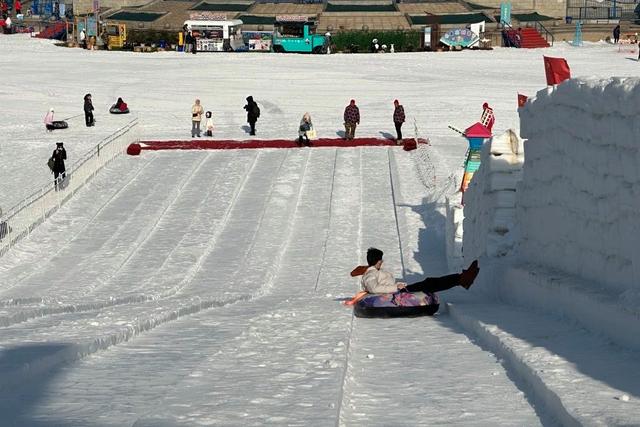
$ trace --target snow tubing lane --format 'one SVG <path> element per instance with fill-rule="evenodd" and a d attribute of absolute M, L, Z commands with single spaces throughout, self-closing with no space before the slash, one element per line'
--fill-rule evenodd
<path fill-rule="evenodd" d="M 205 149 L 247 149 L 270 148 L 299 148 L 298 144 L 293 140 L 281 139 L 275 139 L 271 140 L 181 140 L 159 141 L 140 141 L 141 150 L 182 150 Z M 312 141 L 310 147 L 350 147 L 373 146 L 395 146 L 396 144 L 394 140 L 375 138 L 358 138 L 351 140 L 345 140 L 338 138 L 325 138 Z"/>
<path fill-rule="evenodd" d="M 356 317 L 371 318 L 413 317 L 424 316 L 430 316 L 436 313 L 439 308 L 439 300 L 436 294 L 417 292 L 412 293 L 406 292 L 398 292 L 391 294 L 372 294 L 365 297 L 358 301 L 354 307 L 354 313 Z"/>

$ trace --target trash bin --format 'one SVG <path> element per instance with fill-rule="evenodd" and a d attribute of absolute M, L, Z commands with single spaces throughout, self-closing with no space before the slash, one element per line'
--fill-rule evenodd
<path fill-rule="evenodd" d="M 566 24 L 571 24 L 572 22 L 572 17 L 570 16 L 566 16 Z"/>

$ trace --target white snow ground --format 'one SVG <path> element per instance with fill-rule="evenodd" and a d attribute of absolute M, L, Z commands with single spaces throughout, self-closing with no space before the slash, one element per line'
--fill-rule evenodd
<path fill-rule="evenodd" d="M 6 130 L 0 143 L 4 172 L 0 192 L 3 207 L 8 207 L 30 192 L 26 182 L 36 185 L 49 179 L 44 164 L 56 140 L 65 140 L 71 160 L 122 125 L 126 119 L 102 113 L 117 96 L 123 96 L 140 119 L 143 138 L 188 138 L 190 105 L 196 95 L 215 113 L 218 138 L 244 138 L 242 104 L 250 93 L 262 104 L 259 138 L 293 136 L 301 113 L 310 110 L 321 136 L 333 136 L 340 128 L 342 109 L 351 97 L 358 99 L 363 117 L 359 135 L 391 133 L 392 100 L 399 98 L 423 135 L 432 138 L 436 187 L 425 188 L 410 154 L 395 148 L 146 153 L 114 161 L 82 191 L 0 260 L 0 409 L 5 425 L 117 426 L 208 425 L 522 425 L 585 424 L 584 409 L 575 407 L 601 393 L 601 405 L 594 410 L 594 426 L 638 423 L 634 356 L 604 342 L 598 345 L 578 327 L 552 318 L 490 302 L 480 289 L 447 291 L 441 313 L 433 318 L 384 320 L 356 319 L 337 300 L 352 294 L 358 286 L 346 273 L 363 259 L 363 252 L 372 244 L 384 249 L 387 267 L 406 280 L 447 273 L 443 236 L 444 222 L 441 196 L 450 173 L 459 173 L 466 142 L 446 129 L 447 123 L 462 127 L 476 120 L 485 99 L 496 109 L 498 131 L 517 126 L 516 91 L 532 94 L 545 84 L 541 53 L 567 57 L 574 73 L 608 76 L 615 60 L 617 75 L 637 75 L 636 64 L 604 44 L 578 49 L 564 46 L 542 51 L 498 50 L 488 53 L 333 56 L 129 54 L 60 49 L 45 41 L 14 37 L 0 37 L 3 83 L 0 89 L 0 125 Z M 82 117 L 72 119 L 69 131 L 45 135 L 41 119 L 50 106 L 63 118 L 81 113 L 81 99 L 89 91 L 98 109 L 96 128 L 83 128 Z M 596 362 L 610 359 L 621 364 L 622 370 L 605 369 Z M 562 386 L 575 380 L 587 394 Z M 530 379 L 549 369 L 542 386 Z M 563 364 L 562 382 L 551 373 L 560 372 L 554 362 Z M 631 401 L 615 399 L 627 392 Z"/>

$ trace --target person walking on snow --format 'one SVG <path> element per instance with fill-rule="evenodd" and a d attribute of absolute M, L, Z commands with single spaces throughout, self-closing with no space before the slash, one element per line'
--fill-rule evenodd
<path fill-rule="evenodd" d="M 313 127 L 312 121 L 309 112 L 305 112 L 300 122 L 298 136 L 299 134 L 298 141 L 298 145 L 301 146 L 304 144 L 308 146 L 311 145 L 309 137 L 307 134 Z"/>
<path fill-rule="evenodd" d="M 351 99 L 350 104 L 345 108 L 343 118 L 344 118 L 345 134 L 345 139 L 350 140 L 354 138 L 357 125 L 360 123 L 360 116 L 359 109 L 356 105 L 356 101 L 353 99 Z"/>
<path fill-rule="evenodd" d="M 620 25 L 618 25 L 614 28 L 613 33 L 614 42 L 616 45 L 619 41 L 620 37 L 621 29 Z"/>
<path fill-rule="evenodd" d="M 19 0 L 15 0 L 14 3 L 14 7 L 16 12 L 16 16 L 20 14 L 22 14 L 22 6 Z"/>
<path fill-rule="evenodd" d="M 85 122 L 87 127 L 90 127 L 95 125 L 95 120 L 93 114 L 94 106 L 93 108 L 91 94 L 86 94 L 84 97 L 84 104 Z"/>
<path fill-rule="evenodd" d="M 255 125 L 257 120 L 260 116 L 260 109 L 255 101 L 254 101 L 252 96 L 248 96 L 246 99 L 247 103 L 243 108 L 247 111 L 247 121 L 250 126 L 250 135 L 256 135 Z"/>
<path fill-rule="evenodd" d="M 62 183 L 66 176 L 66 170 L 64 162 L 67 158 L 65 149 L 62 142 L 56 142 L 56 148 L 53 152 L 50 161 L 51 169 L 54 174 L 54 185 L 55 191 L 58 191 L 59 187 L 62 188 Z"/>
<path fill-rule="evenodd" d="M 192 128 L 191 132 L 192 138 L 196 136 L 199 137 L 201 136 L 200 126 L 202 115 L 204 111 L 199 99 L 195 99 L 195 103 L 192 107 Z"/>
<path fill-rule="evenodd" d="M 468 269 L 464 270 L 460 273 L 452 274 L 440 277 L 428 277 L 421 281 L 413 284 L 408 285 L 402 282 L 396 282 L 392 274 L 388 271 L 382 270 L 383 258 L 383 252 L 376 248 L 369 248 L 366 255 L 368 264 L 361 280 L 362 289 L 368 293 L 377 294 L 393 293 L 402 291 L 411 292 L 417 292 L 434 293 L 450 289 L 457 286 L 460 286 L 468 290 L 473 283 L 479 271 L 477 260 L 473 261 Z M 361 266 L 356 268 L 361 270 L 365 267 Z M 357 275 L 352 272 L 352 276 Z"/>
<path fill-rule="evenodd" d="M 402 105 L 401 106 L 397 98 L 394 102 L 394 107 L 393 120 L 395 127 L 397 135 L 397 143 L 402 145 L 402 133 L 401 129 L 403 124 L 405 121 L 405 114 L 404 109 Z"/>

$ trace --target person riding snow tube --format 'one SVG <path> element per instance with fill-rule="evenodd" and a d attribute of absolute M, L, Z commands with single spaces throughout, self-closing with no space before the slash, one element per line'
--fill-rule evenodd
<path fill-rule="evenodd" d="M 50 109 L 46 116 L 45 115 L 44 122 L 45 126 L 48 131 L 52 131 L 58 129 L 64 129 L 68 128 L 68 123 L 65 121 L 54 121 L 54 110 Z"/>
<path fill-rule="evenodd" d="M 109 111 L 112 114 L 127 114 L 130 112 L 127 105 L 122 99 L 123 98 L 118 98 L 116 104 L 112 105 Z"/>
<path fill-rule="evenodd" d="M 439 308 L 439 300 L 437 294 L 420 292 L 398 292 L 390 294 L 369 294 L 354 304 L 354 313 L 356 317 L 370 318 L 375 317 L 387 318 L 394 317 L 407 317 L 430 316 L 436 313 Z"/>

